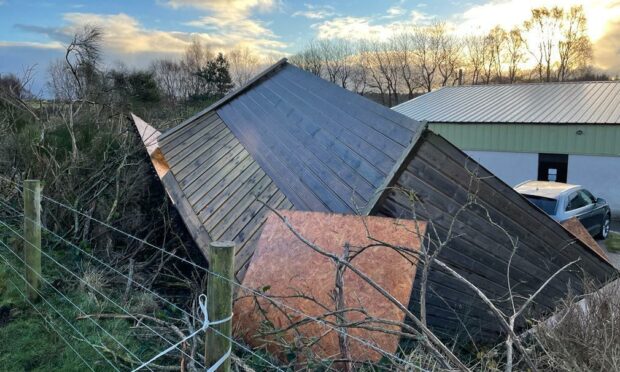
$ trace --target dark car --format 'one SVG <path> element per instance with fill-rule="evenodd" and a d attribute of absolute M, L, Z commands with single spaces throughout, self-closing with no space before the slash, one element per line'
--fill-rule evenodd
<path fill-rule="evenodd" d="M 515 190 L 524 196 L 532 203 L 544 211 L 557 221 L 562 222 L 573 217 L 578 218 L 582 224 L 586 227 L 592 236 L 601 239 L 607 239 L 610 230 L 611 212 L 608 203 L 602 198 L 598 198 L 581 186 L 556 182 L 538 181 L 526 181 L 516 186 Z"/>

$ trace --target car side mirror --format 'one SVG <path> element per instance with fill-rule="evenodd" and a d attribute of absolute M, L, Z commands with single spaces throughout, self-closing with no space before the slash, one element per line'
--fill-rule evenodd
<path fill-rule="evenodd" d="M 606 203 L 606 200 L 602 198 L 598 197 L 595 198 L 595 203 L 598 204 L 602 204 Z"/>

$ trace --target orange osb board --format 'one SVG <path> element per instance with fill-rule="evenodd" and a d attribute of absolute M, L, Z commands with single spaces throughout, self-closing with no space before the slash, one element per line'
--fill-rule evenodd
<path fill-rule="evenodd" d="M 259 290 L 263 289 L 268 296 L 312 317 L 317 317 L 329 312 L 317 303 L 307 299 L 289 297 L 300 293 L 313 298 L 331 310 L 336 310 L 333 294 L 335 290 L 336 266 L 332 260 L 316 252 L 299 240 L 275 213 L 270 213 L 243 281 L 243 286 Z M 395 246 L 406 247 L 416 252 L 420 250 L 421 240 L 417 235 L 424 236 L 426 223 L 407 220 L 399 220 L 390 218 L 332 214 L 317 212 L 279 211 L 302 236 L 331 253 L 342 256 L 345 244 L 349 244 L 351 252 L 377 242 L 368 239 L 364 219 L 371 237 Z M 371 278 L 406 306 L 409 302 L 416 270 L 414 254 L 406 254 L 407 258 L 390 248 L 382 246 L 366 249 L 351 261 L 353 265 Z M 272 342 L 273 336 L 260 335 L 259 329 L 266 318 L 280 330 L 307 317 L 281 306 L 279 310 L 265 298 L 255 297 L 263 311 L 259 311 L 254 298 L 240 292 L 234 306 L 235 334 L 254 347 L 265 347 L 273 354 L 283 356 L 282 349 Z M 346 270 L 344 276 L 345 307 L 350 308 L 363 308 L 374 317 L 402 322 L 405 314 L 352 271 Z M 315 355 L 325 358 L 340 354 L 338 333 L 334 331 L 325 333 L 331 328 L 314 321 L 281 334 L 290 345 L 296 340 L 324 336 L 310 348 Z M 382 332 L 350 328 L 350 335 L 366 340 L 389 353 L 396 352 L 400 337 Z M 382 357 L 379 353 L 355 340 L 349 339 L 351 358 L 356 361 L 377 361 Z M 347 321 L 359 321 L 366 317 L 360 313 L 347 312 Z M 398 327 L 372 323 L 373 327 L 397 329 Z M 335 322 L 334 316 L 328 316 L 328 320 Z"/>
<path fill-rule="evenodd" d="M 589 232 L 577 218 L 573 217 L 561 223 L 563 227 L 573 234 L 585 244 L 598 255 L 608 261 L 608 258 L 606 253 L 598 244 L 590 234 Z"/>

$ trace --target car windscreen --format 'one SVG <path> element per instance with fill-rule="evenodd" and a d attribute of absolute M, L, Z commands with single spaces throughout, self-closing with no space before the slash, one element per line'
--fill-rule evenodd
<path fill-rule="evenodd" d="M 556 211 L 557 207 L 557 201 L 556 199 L 537 196 L 529 195 L 524 195 L 529 201 L 541 209 L 545 212 L 550 215 L 554 215 Z"/>

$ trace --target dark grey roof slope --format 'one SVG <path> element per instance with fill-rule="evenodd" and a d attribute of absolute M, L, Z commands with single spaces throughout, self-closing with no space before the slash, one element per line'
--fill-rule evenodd
<path fill-rule="evenodd" d="M 228 125 L 231 130 L 291 200 L 298 210 L 329 211 L 346 213 L 357 212 L 365 209 L 377 190 L 386 182 L 386 178 L 412 140 L 419 124 L 388 109 L 322 80 L 292 65 L 284 64 L 265 79 L 217 109 L 218 114 Z"/>
<path fill-rule="evenodd" d="M 566 124 L 571 123 L 604 124 L 620 124 L 620 81 L 609 81 L 607 82 L 577 82 L 489 85 L 445 87 L 398 105 L 393 109 L 416 120 L 422 120 L 430 122 L 463 123 L 537 123 Z"/>
<path fill-rule="evenodd" d="M 391 178 L 393 170 L 408 151 L 421 127 L 417 122 L 288 64 L 284 59 L 271 67 L 248 84 L 158 138 L 159 145 L 180 190 L 191 209 L 192 219 L 201 222 L 211 240 L 235 240 L 238 244 L 236 267 L 239 279 L 243 274 L 244 266 L 252 252 L 251 244 L 259 235 L 267 209 L 260 200 L 274 208 L 349 213 L 365 213 L 379 196 L 379 192 Z"/>

